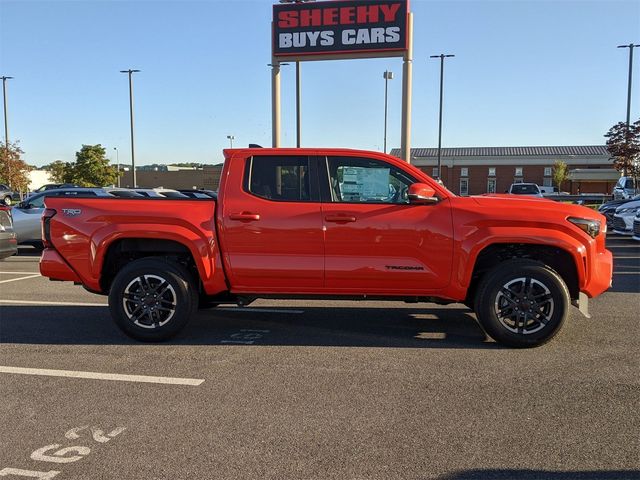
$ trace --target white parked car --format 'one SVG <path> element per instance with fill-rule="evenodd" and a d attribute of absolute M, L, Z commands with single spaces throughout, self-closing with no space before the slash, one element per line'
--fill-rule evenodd
<path fill-rule="evenodd" d="M 506 192 L 510 194 L 522 195 L 526 195 L 539 197 L 543 197 L 542 191 L 538 185 L 534 183 L 514 183 L 508 188 L 510 189 Z"/>
<path fill-rule="evenodd" d="M 614 200 L 622 200 L 629 199 L 640 192 L 635 184 L 635 181 L 633 177 L 628 177 L 624 176 L 619 179 L 612 192 Z"/>
<path fill-rule="evenodd" d="M 616 233 L 626 235 L 633 235 L 633 228 L 634 218 L 640 210 L 640 200 L 628 202 L 623 204 L 617 208 L 613 217 L 613 231 Z"/>

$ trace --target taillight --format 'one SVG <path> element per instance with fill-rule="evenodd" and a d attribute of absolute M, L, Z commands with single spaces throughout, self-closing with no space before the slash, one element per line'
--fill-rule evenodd
<path fill-rule="evenodd" d="M 41 236 L 42 238 L 44 248 L 50 248 L 52 247 L 50 231 L 50 222 L 52 217 L 56 215 L 56 209 L 46 208 L 43 213 L 41 223 L 42 228 L 42 232 Z"/>

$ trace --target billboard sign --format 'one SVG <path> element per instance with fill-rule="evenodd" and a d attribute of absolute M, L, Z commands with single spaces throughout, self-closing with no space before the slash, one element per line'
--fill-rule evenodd
<path fill-rule="evenodd" d="M 275 4 L 273 8 L 273 57 L 329 55 L 339 58 L 341 55 L 363 53 L 381 52 L 381 56 L 403 55 L 407 48 L 407 28 L 408 0 L 340 0 L 324 2 Z"/>

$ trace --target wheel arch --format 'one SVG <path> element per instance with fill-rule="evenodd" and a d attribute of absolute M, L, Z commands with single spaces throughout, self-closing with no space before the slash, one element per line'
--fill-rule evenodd
<path fill-rule="evenodd" d="M 529 259 L 545 265 L 557 273 L 567 286 L 572 299 L 577 299 L 580 291 L 579 274 L 574 255 L 562 247 L 541 244 L 521 243 L 493 243 L 484 247 L 476 256 L 467 291 L 465 303 L 472 306 L 477 289 L 484 275 L 497 265 L 505 261 L 513 259 Z"/>
<path fill-rule="evenodd" d="M 200 288 L 201 281 L 197 263 L 190 249 L 183 243 L 176 240 L 136 237 L 117 238 L 106 247 L 100 275 L 100 287 L 103 292 L 108 292 L 113 281 L 118 272 L 126 265 L 138 259 L 150 257 L 162 257 L 184 266 L 189 272 L 196 285 Z"/>

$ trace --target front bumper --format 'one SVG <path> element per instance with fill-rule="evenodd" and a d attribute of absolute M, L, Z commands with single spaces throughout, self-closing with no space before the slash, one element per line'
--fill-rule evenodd
<path fill-rule="evenodd" d="M 616 214 L 613 218 L 613 232 L 624 235 L 633 235 L 633 227 L 634 215 L 622 215 Z"/>
<path fill-rule="evenodd" d="M 588 265 L 589 267 L 589 271 L 588 280 L 581 290 L 583 292 L 590 298 L 596 297 L 610 288 L 612 282 L 613 268 L 613 257 L 611 252 L 605 249 L 605 250 L 594 255 Z"/>

